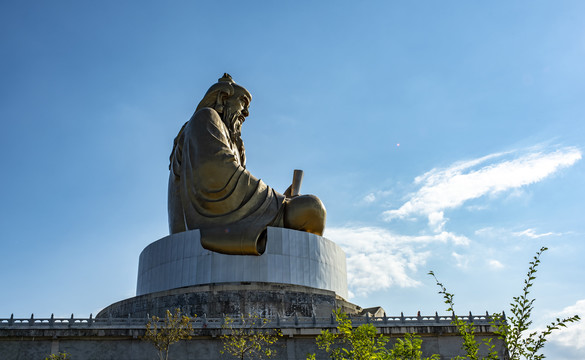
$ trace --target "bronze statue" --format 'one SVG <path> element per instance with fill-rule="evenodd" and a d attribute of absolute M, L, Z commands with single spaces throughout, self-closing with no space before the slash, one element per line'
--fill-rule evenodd
<path fill-rule="evenodd" d="M 202 246 L 207 249 L 225 254 L 260 255 L 265 251 L 267 226 L 290 228 L 322 235 L 325 226 L 326 210 L 317 196 L 293 194 L 292 185 L 284 194 L 280 194 L 252 175 L 245 167 L 246 162 L 244 145 L 241 136 L 241 127 L 249 113 L 248 109 L 251 99 L 250 93 L 243 87 L 236 84 L 227 73 L 217 83 L 211 86 L 197 107 L 193 116 L 182 128 L 175 139 L 170 159 L 170 168 L 168 207 L 170 233 L 174 234 L 188 230 L 200 229 Z M 297 192 L 303 174 L 295 172 L 295 187 Z"/>

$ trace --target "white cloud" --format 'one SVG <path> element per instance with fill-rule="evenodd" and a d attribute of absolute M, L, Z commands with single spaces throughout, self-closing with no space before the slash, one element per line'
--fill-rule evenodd
<path fill-rule="evenodd" d="M 497 270 L 499 270 L 505 267 L 504 266 L 500 261 L 494 259 L 490 259 L 488 260 L 488 264 L 492 269 Z"/>
<path fill-rule="evenodd" d="M 538 234 L 534 229 L 526 229 L 526 230 L 518 232 L 514 232 L 513 235 L 519 237 L 525 236 L 533 239 L 537 239 L 542 237 L 553 236 L 559 236 L 563 234 L 559 233 L 555 233 L 551 232 L 543 233 Z"/>
<path fill-rule="evenodd" d="M 432 238 L 434 238 L 443 242 L 451 241 L 455 245 L 461 245 L 465 246 L 469 245 L 470 241 L 466 236 L 461 235 L 457 235 L 455 234 L 450 232 L 442 231 L 441 233 L 433 235 Z"/>
<path fill-rule="evenodd" d="M 363 201 L 367 203 L 371 203 L 375 201 L 376 200 L 376 196 L 372 193 L 368 193 L 363 199 Z"/>
<path fill-rule="evenodd" d="M 428 218 L 429 226 L 434 229 L 435 229 L 436 232 L 441 231 L 444 229 L 444 225 L 445 225 L 448 219 L 444 219 L 444 214 L 441 210 L 440 212 L 433 212 L 429 214 L 428 213 Z"/>
<path fill-rule="evenodd" d="M 455 252 L 452 252 L 452 256 L 453 256 L 456 262 L 456 266 L 463 269 L 467 268 L 469 261 L 467 260 L 469 259 L 464 256 Z"/>
<path fill-rule="evenodd" d="M 557 345 L 578 350 L 585 350 L 585 323 L 583 320 L 585 317 L 585 299 L 577 301 L 575 304 L 567 307 L 560 312 L 555 314 L 555 317 L 564 318 L 579 315 L 582 319 L 580 322 L 570 324 L 566 327 L 552 333 L 550 340 Z"/>
<path fill-rule="evenodd" d="M 431 252 L 424 249 L 428 244 L 438 242 L 444 243 L 449 242 L 459 245 L 464 245 L 470 242 L 466 237 L 446 232 L 430 235 L 411 236 L 399 235 L 382 228 L 372 227 L 342 227 L 326 229 L 326 236 L 331 238 L 343 248 L 347 256 L 347 271 L 350 291 L 354 294 L 363 296 L 371 292 L 388 288 L 392 286 L 405 287 L 414 287 L 421 284 L 410 275 L 416 272 L 420 266 L 424 265 Z"/>
<path fill-rule="evenodd" d="M 521 187 L 535 183 L 544 179 L 562 168 L 570 166 L 582 158 L 581 151 L 573 147 L 567 147 L 553 151 L 534 151 L 521 155 L 517 152 L 499 153 L 468 161 L 456 163 L 445 169 L 434 169 L 416 178 L 414 183 L 421 186 L 399 209 L 385 211 L 383 215 L 386 220 L 416 216 L 427 216 L 430 227 L 437 232 L 442 231 L 447 220 L 444 216 L 445 210 L 459 207 L 468 200 L 480 198 L 485 195 L 493 195 L 510 190 L 517 190 Z M 510 159 L 502 159 L 513 155 L 517 157 Z M 516 195 L 523 192 L 515 192 Z"/>

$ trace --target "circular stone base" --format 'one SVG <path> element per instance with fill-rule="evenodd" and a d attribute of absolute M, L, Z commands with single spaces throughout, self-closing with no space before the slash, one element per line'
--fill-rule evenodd
<path fill-rule="evenodd" d="M 134 297 L 112 304 L 98 313 L 97 318 L 111 318 L 131 317 L 138 318 L 156 315 L 164 318 L 167 309 L 172 310 L 180 307 L 185 314 L 218 318 L 225 315 L 233 317 L 243 314 L 256 314 L 262 317 L 289 316 L 306 316 L 329 317 L 334 309 L 342 309 L 345 313 L 356 314 L 360 312 L 361 308 L 344 300 L 331 291 L 295 285 L 264 283 L 235 283 L 231 284 L 211 284 L 174 289 Z"/>
<path fill-rule="evenodd" d="M 332 241 L 320 236 L 305 232 L 281 228 L 268 227 L 266 250 L 262 256 L 226 255 L 207 250 L 201 246 L 199 230 L 193 230 L 170 235 L 148 245 L 140 254 L 136 295 L 141 295 L 189 286 L 209 284 L 253 282 L 276 283 L 302 286 L 332 291 L 343 298 L 348 298 L 346 263 L 346 257 L 342 249 Z"/>

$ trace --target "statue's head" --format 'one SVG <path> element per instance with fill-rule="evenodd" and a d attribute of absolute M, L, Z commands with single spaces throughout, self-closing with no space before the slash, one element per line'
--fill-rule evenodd
<path fill-rule="evenodd" d="M 241 126 L 245 119 L 249 114 L 248 108 L 252 98 L 250 93 L 243 87 L 235 83 L 229 74 L 224 73 L 223 77 L 219 79 L 217 83 L 211 86 L 197 107 L 196 111 L 204 107 L 209 107 L 214 109 L 221 115 L 222 119 L 230 131 L 234 133 L 240 133 Z"/>
<path fill-rule="evenodd" d="M 241 164 L 245 167 L 245 151 L 241 135 L 241 129 L 242 125 L 249 113 L 248 109 L 252 98 L 250 93 L 243 87 L 235 83 L 229 74 L 224 73 L 223 77 L 219 79 L 217 83 L 211 86 L 197 107 L 196 112 L 205 106 L 216 110 L 229 131 L 231 140 L 236 144 L 239 150 Z"/>

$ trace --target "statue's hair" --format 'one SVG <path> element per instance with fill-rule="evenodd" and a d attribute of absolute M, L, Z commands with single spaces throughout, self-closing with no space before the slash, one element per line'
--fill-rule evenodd
<path fill-rule="evenodd" d="M 198 105 L 196 111 L 200 110 L 201 108 L 206 107 L 215 108 L 217 104 L 217 98 L 219 94 L 224 93 L 224 97 L 227 98 L 233 96 L 236 87 L 244 90 L 250 99 L 251 97 L 250 93 L 243 87 L 235 83 L 230 75 L 224 72 L 223 78 L 218 79 L 218 82 L 210 87 Z"/>
<path fill-rule="evenodd" d="M 234 93 L 234 85 L 230 82 L 224 82 L 220 81 L 210 87 L 203 98 L 197 106 L 196 111 L 200 110 L 201 108 L 206 107 L 215 108 L 217 101 L 218 94 L 225 93 L 225 98 L 231 97 Z"/>

